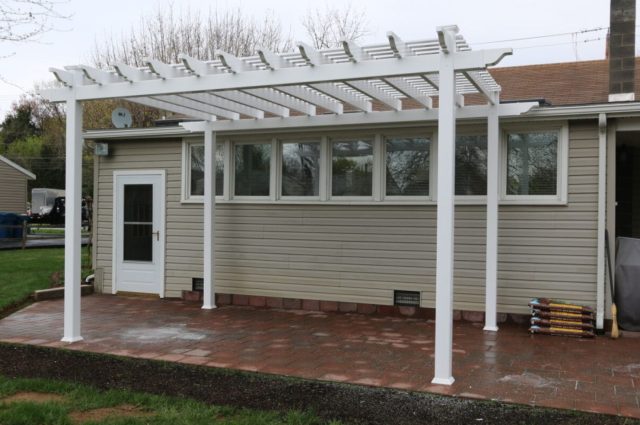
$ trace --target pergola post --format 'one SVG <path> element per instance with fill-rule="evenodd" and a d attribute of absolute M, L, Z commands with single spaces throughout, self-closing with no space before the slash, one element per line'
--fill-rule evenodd
<path fill-rule="evenodd" d="M 62 341 L 70 343 L 82 340 L 81 333 L 81 239 L 82 217 L 81 207 L 82 197 L 82 128 L 83 112 L 82 103 L 73 98 L 66 101 L 66 147 L 65 170 L 65 238 L 64 271 L 64 333 Z"/>
<path fill-rule="evenodd" d="M 497 331 L 497 262 L 498 240 L 498 215 L 499 181 L 498 171 L 499 161 L 499 118 L 498 114 L 499 92 L 494 92 L 494 104 L 489 107 L 487 134 L 487 200 L 486 223 L 486 277 L 485 322 L 484 331 Z"/>
<path fill-rule="evenodd" d="M 204 178 L 205 182 L 204 189 L 204 265 L 203 309 L 212 309 L 216 308 L 215 299 L 215 214 L 216 177 L 216 136 L 213 130 L 211 122 L 206 122 L 204 128 Z"/>
<path fill-rule="evenodd" d="M 440 55 L 439 82 L 438 145 L 437 198 L 437 247 L 436 270 L 436 326 L 435 349 L 435 370 L 432 383 L 450 385 L 455 381 L 452 375 L 452 351 L 454 240 L 455 152 L 456 126 L 456 87 L 454 61 L 456 49 L 456 40 L 457 26 L 438 27 L 438 33 L 443 52 Z"/>

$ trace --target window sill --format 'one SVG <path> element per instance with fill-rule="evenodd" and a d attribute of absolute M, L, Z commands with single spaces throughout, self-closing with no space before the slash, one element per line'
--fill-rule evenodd
<path fill-rule="evenodd" d="M 264 199 L 235 199 L 227 200 L 216 198 L 216 204 L 247 204 L 288 205 L 349 205 L 372 206 L 397 206 L 401 205 L 408 206 L 437 206 L 437 200 L 386 200 L 382 201 L 366 200 L 335 200 L 337 199 L 323 201 L 315 199 L 313 200 L 304 200 L 282 199 L 278 200 Z M 559 200 L 546 200 L 525 199 L 521 200 L 499 200 L 499 206 L 567 206 L 568 202 Z M 481 206 L 486 205 L 486 199 L 455 199 L 455 206 Z M 182 200 L 181 204 L 203 204 L 204 200 Z"/>

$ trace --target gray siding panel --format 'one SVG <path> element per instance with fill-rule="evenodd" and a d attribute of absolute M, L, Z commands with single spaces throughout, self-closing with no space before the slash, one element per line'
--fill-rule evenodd
<path fill-rule="evenodd" d="M 433 306 L 435 297 L 436 206 L 347 205 L 219 204 L 216 210 L 216 291 L 226 293 L 391 304 L 394 289 L 422 291 L 422 306 Z M 499 211 L 499 311 L 526 313 L 528 299 L 538 296 L 548 296 L 594 305 L 596 294 L 597 156 L 597 127 L 594 122 L 570 125 L 568 205 L 548 206 L 502 205 Z M 111 291 L 112 203 L 113 170 L 125 169 L 167 169 L 166 297 L 178 297 L 181 290 L 191 288 L 191 277 L 202 277 L 202 204 L 180 204 L 181 145 L 179 140 L 113 142 L 113 156 L 98 160 L 98 244 L 96 252 L 97 267 L 104 268 L 104 291 Z M 478 205 L 461 205 L 456 207 L 455 307 L 460 309 L 484 310 L 485 207 Z"/>
<path fill-rule="evenodd" d="M 24 174 L 5 163 L 0 161 L 0 212 L 11 212 L 21 214 L 26 214 L 27 210 L 27 178 Z"/>

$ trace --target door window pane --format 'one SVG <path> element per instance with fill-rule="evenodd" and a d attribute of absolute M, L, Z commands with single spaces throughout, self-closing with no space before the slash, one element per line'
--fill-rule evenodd
<path fill-rule="evenodd" d="M 486 135 L 463 135 L 456 138 L 455 195 L 486 195 L 487 191 L 487 139 Z"/>
<path fill-rule="evenodd" d="M 372 196 L 373 143 L 369 140 L 359 140 L 355 141 L 338 141 L 332 143 L 332 196 Z"/>
<path fill-rule="evenodd" d="M 430 140 L 425 138 L 391 138 L 386 140 L 386 196 L 429 196 L 429 174 Z"/>
<path fill-rule="evenodd" d="M 320 153 L 320 143 L 316 142 L 306 142 L 302 143 L 286 142 L 282 144 L 282 196 L 319 196 Z"/>
<path fill-rule="evenodd" d="M 190 145 L 190 165 L 191 169 L 190 174 L 190 196 L 204 196 L 204 145 Z M 221 142 L 216 145 L 216 196 L 223 196 L 224 178 L 224 146 Z"/>
<path fill-rule="evenodd" d="M 124 185 L 124 200 L 123 257 L 124 261 L 153 261 L 152 237 L 153 227 L 153 185 L 149 184 L 135 184 L 133 185 Z"/>
<path fill-rule="evenodd" d="M 260 144 L 241 144 L 235 145 L 235 196 L 269 196 L 270 182 L 270 168 L 271 144 L 265 143 Z"/>
<path fill-rule="evenodd" d="M 512 133 L 508 135 L 507 146 L 507 195 L 557 195 L 557 158 L 558 136 L 557 132 L 534 132 L 532 133 Z"/>

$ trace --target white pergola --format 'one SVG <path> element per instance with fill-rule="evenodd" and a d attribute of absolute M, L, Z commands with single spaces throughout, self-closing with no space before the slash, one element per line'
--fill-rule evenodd
<path fill-rule="evenodd" d="M 297 43 L 298 52 L 278 54 L 262 49 L 254 56 L 240 58 L 221 51 L 216 52 L 216 60 L 205 62 L 182 54 L 181 63 L 168 64 L 149 57 L 141 69 L 118 63 L 109 71 L 81 65 L 51 70 L 61 84 L 59 88 L 40 91 L 49 101 L 66 103 L 66 188 L 64 342 L 81 341 L 80 301 L 81 265 L 80 259 L 82 136 L 82 101 L 118 98 L 177 113 L 200 121 L 182 123 L 187 130 L 204 133 L 205 147 L 204 236 L 204 309 L 215 309 L 214 227 L 215 219 L 215 132 L 245 132 L 297 128 L 319 128 L 351 125 L 418 124 L 438 120 L 437 201 L 436 327 L 434 383 L 452 385 L 452 322 L 453 316 L 455 137 L 457 119 L 487 120 L 488 149 L 486 263 L 486 331 L 497 331 L 497 277 L 499 133 L 499 118 L 523 114 L 536 104 L 531 102 L 499 104 L 500 87 L 485 69 L 512 53 L 511 49 L 471 50 L 455 26 L 437 27 L 437 39 L 404 42 L 391 31 L 385 44 L 362 46 L 344 40 L 341 48 L 318 51 L 303 43 Z M 481 94 L 485 101 L 482 105 L 464 106 L 465 94 Z M 403 101 L 410 99 L 414 106 L 403 110 Z M 438 96 L 438 108 L 434 108 L 433 96 Z"/>

